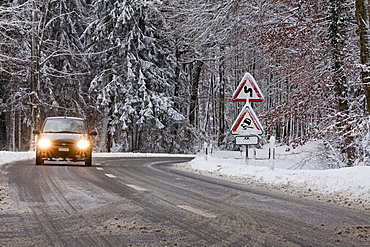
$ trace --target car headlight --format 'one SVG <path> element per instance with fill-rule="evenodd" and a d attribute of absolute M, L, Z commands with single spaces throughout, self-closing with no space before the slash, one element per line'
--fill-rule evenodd
<path fill-rule="evenodd" d="M 38 142 L 38 146 L 43 149 L 49 148 L 51 145 L 51 141 L 48 139 L 40 139 Z"/>
<path fill-rule="evenodd" d="M 86 148 L 90 147 L 90 141 L 86 140 L 79 140 L 77 144 L 78 148 L 82 149 L 86 149 Z"/>

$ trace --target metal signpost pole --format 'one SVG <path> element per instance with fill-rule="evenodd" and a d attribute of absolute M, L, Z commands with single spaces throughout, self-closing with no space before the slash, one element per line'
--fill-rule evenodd
<path fill-rule="evenodd" d="M 248 154 L 249 152 L 248 145 L 245 145 L 245 153 L 246 151 L 245 160 L 245 165 L 249 165 L 248 160 Z"/>

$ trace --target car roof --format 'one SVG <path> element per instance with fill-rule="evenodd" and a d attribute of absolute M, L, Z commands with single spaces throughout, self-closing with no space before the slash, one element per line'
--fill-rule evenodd
<path fill-rule="evenodd" d="M 55 119 L 67 119 L 76 120 L 80 120 L 84 121 L 84 120 L 83 118 L 71 117 L 62 116 L 59 116 L 55 117 L 48 117 L 44 120 Z"/>

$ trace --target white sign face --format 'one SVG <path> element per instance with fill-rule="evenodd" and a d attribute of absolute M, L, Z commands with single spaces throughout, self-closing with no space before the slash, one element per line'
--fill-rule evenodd
<path fill-rule="evenodd" d="M 258 136 L 236 136 L 236 137 L 235 141 L 236 145 L 257 145 L 259 143 L 259 139 Z"/>
<path fill-rule="evenodd" d="M 255 113 L 249 104 L 250 103 L 246 103 L 232 127 L 231 132 L 232 134 L 241 135 L 257 135 L 262 134 L 263 130 L 262 126 L 259 121 Z"/>
<path fill-rule="evenodd" d="M 233 101 L 242 101 L 242 102 L 246 101 L 255 102 L 261 102 L 265 99 L 255 80 L 251 74 L 247 73 L 246 73 L 240 83 L 233 95 Z"/>

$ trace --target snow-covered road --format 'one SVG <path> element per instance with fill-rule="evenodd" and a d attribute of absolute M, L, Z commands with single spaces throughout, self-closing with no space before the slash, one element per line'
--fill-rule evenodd
<path fill-rule="evenodd" d="M 198 154 L 195 159 L 181 167 L 188 170 L 225 179 L 231 179 L 236 181 L 278 190 L 304 197 L 312 198 L 318 200 L 366 210 L 370 210 L 370 166 L 357 166 L 349 168 L 333 169 L 323 169 L 330 164 L 324 164 L 317 151 L 317 146 L 311 143 L 305 146 L 292 150 L 285 147 L 277 148 L 274 171 L 268 168 L 268 161 L 267 157 L 268 153 L 267 149 L 256 150 L 257 154 L 256 159 L 249 159 L 247 163 L 244 158 L 245 154 L 239 152 L 221 151 L 217 151 L 207 156 L 203 154 Z M 0 165 L 18 160 L 34 158 L 34 152 L 0 152 Z M 94 153 L 94 157 L 128 157 L 139 156 L 143 157 L 158 156 L 167 156 L 163 154 L 114 153 L 113 153 Z M 166 155 L 170 157 L 180 156 L 184 158 L 184 155 Z"/>

